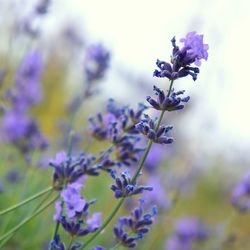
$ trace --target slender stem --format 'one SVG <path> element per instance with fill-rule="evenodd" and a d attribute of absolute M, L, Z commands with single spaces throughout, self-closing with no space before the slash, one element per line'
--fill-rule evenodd
<path fill-rule="evenodd" d="M 114 217 L 122 205 L 126 198 L 127 197 L 123 197 L 116 206 L 112 212 L 105 221 L 102 225 L 91 238 L 87 241 L 83 245 L 80 249 L 81 250 L 85 248 L 88 244 L 92 242 L 111 221 Z M 135 183 L 137 178 L 140 173 L 146 159 L 153 143 L 153 141 L 151 140 L 149 140 L 145 151 L 137 167 L 137 169 L 132 179 L 132 183 Z M 156 132 L 159 128 L 165 112 L 165 110 L 162 110 L 156 126 Z M 173 85 L 174 80 L 171 80 L 167 96 L 168 97 L 170 96 Z"/>
<path fill-rule="evenodd" d="M 53 190 L 51 190 L 42 200 L 36 207 L 32 212 L 31 214 L 33 213 L 42 206 L 43 203 L 50 197 L 53 192 Z M 15 234 L 15 232 L 13 233 L 8 237 L 3 240 L 0 245 L 0 250 Z"/>
<path fill-rule="evenodd" d="M 14 233 L 10 235 L 3 240 L 0 244 L 0 249 L 2 249 L 2 248 L 14 235 Z"/>
<path fill-rule="evenodd" d="M 32 196 L 21 202 L 6 209 L 0 212 L 0 216 L 10 212 L 30 202 L 51 191 L 53 188 L 54 187 L 50 187 Z"/>
<path fill-rule="evenodd" d="M 54 201 L 58 199 L 58 196 L 57 196 L 51 200 L 43 206 L 37 210 L 37 211 L 26 218 L 22 221 L 16 226 L 11 229 L 6 233 L 0 237 L 0 241 L 1 241 L 8 237 L 14 233 L 27 223 L 38 215 L 51 205 Z"/>
<path fill-rule="evenodd" d="M 73 243 L 74 239 L 74 237 L 72 235 L 71 237 L 68 248 L 66 249 L 70 250 L 71 247 Z"/>

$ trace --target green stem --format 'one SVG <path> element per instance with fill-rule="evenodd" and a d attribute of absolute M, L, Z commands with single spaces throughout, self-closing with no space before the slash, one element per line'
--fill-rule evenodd
<path fill-rule="evenodd" d="M 21 202 L 6 209 L 0 212 L 0 216 L 1 216 L 14 210 L 34 200 L 47 193 L 53 189 L 53 187 L 50 187 L 32 196 Z"/>
<path fill-rule="evenodd" d="M 34 218 L 42 212 L 51 205 L 54 201 L 58 199 L 58 196 L 57 196 L 51 200 L 39 209 L 37 211 L 26 218 L 17 225 L 10 230 L 6 233 L 0 237 L 0 241 L 4 240 L 6 238 L 11 237 L 11 235 L 21 228 L 23 226 Z"/>
<path fill-rule="evenodd" d="M 123 197 L 116 206 L 112 212 L 102 225 L 94 234 L 88 241 L 87 240 L 79 250 L 81 250 L 83 249 L 97 237 L 105 227 L 109 224 L 116 214 L 122 205 L 125 200 L 126 197 Z M 132 179 L 132 183 L 135 183 L 137 178 L 140 173 L 146 159 L 153 143 L 153 141 L 151 140 L 149 140 L 145 151 L 137 167 L 137 169 Z M 159 128 L 165 112 L 165 110 L 162 110 L 156 126 L 156 132 Z M 168 97 L 170 96 L 173 85 L 174 80 L 171 80 L 167 96 Z"/>
<path fill-rule="evenodd" d="M 42 200 L 36 207 L 32 212 L 33 213 L 42 206 L 42 205 L 51 195 L 53 191 L 52 189 Z M 15 234 L 16 233 L 12 233 L 9 237 L 5 238 L 0 245 L 0 250 Z"/>
<path fill-rule="evenodd" d="M 70 250 L 71 247 L 73 243 L 74 239 L 73 235 L 70 240 L 69 245 L 67 249 Z"/>
<path fill-rule="evenodd" d="M 10 235 L 3 240 L 0 244 L 0 249 L 2 249 L 5 244 L 14 236 L 14 233 Z"/>
<path fill-rule="evenodd" d="M 98 236 L 105 227 L 106 227 L 116 214 L 122 205 L 125 199 L 125 197 L 123 197 L 118 203 L 112 212 L 102 225 L 92 236 L 89 240 L 86 241 L 80 249 L 80 250 L 83 249 Z"/>

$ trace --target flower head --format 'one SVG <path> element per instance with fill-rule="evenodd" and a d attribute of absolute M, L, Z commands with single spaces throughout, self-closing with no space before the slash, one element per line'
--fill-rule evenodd
<path fill-rule="evenodd" d="M 154 108 L 157 110 L 173 111 L 180 110 L 184 108 L 184 103 L 186 103 L 190 100 L 190 96 L 182 97 L 183 98 L 179 97 L 184 94 L 185 91 L 184 90 L 182 91 L 174 92 L 174 90 L 173 90 L 168 94 L 167 95 L 161 90 L 158 87 L 154 86 L 154 90 L 156 95 L 157 95 L 157 100 L 156 100 L 149 96 L 148 95 L 147 100 L 152 106 Z"/>
<path fill-rule="evenodd" d="M 145 115 L 145 117 L 141 122 L 136 125 L 137 129 L 146 137 L 156 143 L 161 144 L 170 144 L 174 142 L 173 138 L 168 136 L 168 132 L 174 127 L 170 126 L 160 126 L 158 130 L 157 127 L 157 126 L 155 121 L 151 119 L 148 115 Z"/>
<path fill-rule="evenodd" d="M 166 245 L 166 250 L 191 250 L 192 248 L 193 243 L 196 242 L 202 241 L 207 239 L 209 235 L 209 231 L 207 227 L 198 218 L 194 218 L 189 217 L 185 218 L 182 218 L 177 220 L 175 224 L 175 227 L 174 234 L 167 240 Z"/>
<path fill-rule="evenodd" d="M 165 77 L 171 80 L 175 80 L 179 78 L 184 77 L 190 74 L 195 82 L 196 79 L 199 72 L 199 68 L 190 66 L 194 63 L 195 66 L 201 66 L 201 59 L 207 60 L 208 56 L 208 45 L 203 43 L 203 35 L 200 35 L 195 32 L 191 32 L 187 34 L 186 38 L 182 38 L 180 41 L 184 43 L 184 47 L 180 48 L 176 45 L 176 41 L 175 36 L 171 41 L 173 46 L 173 50 L 171 60 L 171 62 L 169 63 L 159 60 L 156 62 L 158 69 L 155 70 L 153 75 L 157 77 Z"/>
<path fill-rule="evenodd" d="M 91 217 L 88 218 L 86 222 L 88 226 L 88 229 L 92 232 L 96 231 L 100 226 L 101 224 L 102 213 L 100 212 L 96 212 L 98 213 L 93 213 Z"/>
<path fill-rule="evenodd" d="M 100 44 L 96 44 L 98 45 L 93 45 L 88 48 L 86 53 L 85 64 L 84 66 L 87 79 L 88 82 L 90 83 L 103 77 L 105 72 L 109 65 L 110 58 L 110 54 L 108 50 L 103 46 Z"/>
<path fill-rule="evenodd" d="M 86 204 L 86 201 L 81 197 L 80 192 L 82 185 L 78 183 L 71 183 L 73 184 L 69 184 L 66 189 L 65 189 L 61 192 L 61 196 L 65 204 L 66 208 L 66 213 L 69 219 L 76 217 L 76 213 L 80 213 L 84 208 Z"/>
<path fill-rule="evenodd" d="M 208 45 L 203 43 L 203 35 L 200 35 L 195 32 L 189 32 L 186 36 L 185 38 L 181 38 L 180 41 L 184 43 L 184 48 L 181 50 L 186 51 L 186 55 L 189 59 L 191 64 L 193 61 L 196 66 L 200 66 L 201 64 L 201 59 L 207 60 L 208 58 L 208 53 L 207 51 L 209 47 L 208 46 Z"/>
<path fill-rule="evenodd" d="M 232 204 L 235 208 L 241 212 L 247 212 L 250 208 L 250 172 L 246 174 L 234 189 L 232 194 L 231 199 Z"/>
<path fill-rule="evenodd" d="M 112 176 L 115 180 L 115 185 L 114 183 L 111 187 L 111 189 L 114 193 L 115 198 L 127 197 L 130 196 L 142 193 L 145 191 L 152 191 L 152 187 L 148 186 L 140 186 L 133 182 L 128 173 L 125 172 L 121 174 L 121 177 L 117 177 L 113 172 L 112 175 Z"/>
<path fill-rule="evenodd" d="M 139 202 L 139 206 L 134 209 L 128 217 L 121 217 L 119 220 L 119 224 L 114 226 L 113 230 L 116 238 L 122 245 L 129 248 L 133 248 L 137 246 L 136 241 L 141 239 L 149 232 L 150 228 L 154 221 L 153 219 L 156 214 L 157 214 L 157 210 L 156 207 L 152 207 L 152 211 L 148 213 L 144 213 L 144 211 L 143 207 L 144 201 L 140 200 Z"/>

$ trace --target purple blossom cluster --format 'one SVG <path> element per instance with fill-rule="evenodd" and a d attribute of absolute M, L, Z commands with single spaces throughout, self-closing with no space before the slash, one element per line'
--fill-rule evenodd
<path fill-rule="evenodd" d="M 152 191 L 153 189 L 152 187 L 148 186 L 140 186 L 133 182 L 133 180 L 132 180 L 127 172 L 125 172 L 121 174 L 121 177 L 117 177 L 113 172 L 112 176 L 115 180 L 115 185 L 114 183 L 111 187 L 111 189 L 114 193 L 115 198 L 119 198 L 126 197 L 142 193 L 145 191 Z"/>
<path fill-rule="evenodd" d="M 250 207 L 250 172 L 248 172 L 236 186 L 233 191 L 231 197 L 231 202 L 232 204 L 238 211 L 243 213 L 249 211 Z"/>
<path fill-rule="evenodd" d="M 99 80 L 104 77 L 104 75 L 108 67 L 109 67 L 110 55 L 109 51 L 101 44 L 95 44 L 97 45 L 93 45 L 88 48 L 87 47 L 86 53 L 84 67 L 87 82 L 90 84 L 94 82 L 95 81 Z"/>
<path fill-rule="evenodd" d="M 173 48 L 171 60 L 171 64 L 163 61 L 157 60 L 156 64 L 159 69 L 154 70 L 154 76 L 159 77 L 165 77 L 171 80 L 175 80 L 179 78 L 185 77 L 190 74 L 195 82 L 196 79 L 199 72 L 199 68 L 198 68 L 201 64 L 201 59 L 208 60 L 208 45 L 203 43 L 203 35 L 200 35 L 195 32 L 189 32 L 185 38 L 179 40 L 184 43 L 184 47 L 180 48 L 176 45 L 176 41 L 175 37 L 171 40 Z M 194 63 L 196 67 L 189 66 Z"/>
<path fill-rule="evenodd" d="M 201 59 L 207 60 L 207 55 L 208 46 L 203 43 L 203 36 L 192 32 L 179 41 L 184 43 L 183 49 L 177 46 L 175 39 L 172 39 L 173 49 L 171 63 L 157 60 L 158 69 L 154 71 L 154 77 L 167 77 L 170 81 L 169 89 L 165 92 L 154 85 L 153 90 L 157 98 L 153 98 L 149 96 L 145 100 L 151 107 L 140 102 L 136 108 L 125 105 L 120 105 L 112 99 L 109 100 L 105 110 L 89 118 L 89 135 L 97 142 L 103 142 L 110 147 L 94 154 L 88 151 L 76 150 L 72 147 L 73 140 L 70 136 L 73 129 L 73 119 L 84 99 L 91 96 L 93 83 L 103 79 L 110 62 L 110 52 L 101 44 L 91 46 L 86 49 L 84 68 L 87 86 L 85 91 L 79 95 L 71 107 L 71 115 L 67 130 L 67 140 L 67 154 L 63 151 L 56 154 L 55 158 L 49 161 L 49 165 L 53 171 L 52 184 L 49 190 L 58 194 L 49 205 L 55 203 L 54 221 L 56 225 L 52 240 L 50 242 L 50 250 L 67 250 L 85 249 L 106 227 L 114 218 L 125 200 L 133 202 L 134 195 L 143 197 L 136 208 L 128 207 L 131 211 L 129 216 L 121 216 L 113 229 L 116 245 L 131 248 L 137 247 L 138 241 L 142 239 L 149 233 L 158 212 L 155 202 L 165 211 L 172 208 L 172 204 L 157 175 L 157 166 L 163 160 L 162 151 L 156 150 L 155 146 L 160 147 L 164 144 L 172 144 L 175 140 L 169 135 L 174 126 L 161 124 L 165 113 L 184 109 L 189 100 L 190 96 L 184 96 L 184 91 L 175 91 L 173 87 L 174 80 L 191 74 L 195 81 L 200 70 L 192 65 L 200 66 Z M 36 122 L 30 115 L 33 106 L 39 103 L 43 99 L 41 83 L 43 68 L 42 57 L 38 51 L 30 51 L 21 63 L 16 73 L 14 84 L 7 94 L 10 104 L 10 108 L 5 110 L 2 118 L 4 131 L 7 140 L 15 145 L 23 152 L 28 152 L 35 149 L 44 149 L 47 144 Z M 193 242 L 206 239 L 209 234 L 207 229 L 197 218 L 186 218 L 176 222 L 174 233 L 168 241 L 166 248 L 170 250 L 191 250 Z M 97 183 L 103 180 L 103 175 L 108 173 L 114 183 L 110 183 L 110 194 L 113 194 L 118 204 L 113 208 L 109 207 L 110 213 L 102 224 L 102 212 L 89 212 L 97 200 L 87 201 L 88 194 L 85 188 L 87 178 L 93 178 Z M 47 14 L 51 0 L 40 0 L 34 10 L 37 16 Z M 244 195 L 248 192 L 246 181 L 234 193 L 233 204 L 239 204 L 238 197 Z M 153 108 L 156 113 L 160 111 L 158 118 L 151 117 L 149 108 Z M 91 250 L 104 250 L 105 248 L 95 244 L 91 246 Z M 0 70 L 0 84 L 5 75 Z M 64 244 L 69 241 L 63 238 L 68 236 L 70 244 Z M 77 239 L 85 237 L 83 241 Z M 129 173 L 134 173 L 131 177 Z"/>
<path fill-rule="evenodd" d="M 154 217 L 157 213 L 157 208 L 153 207 L 150 213 L 144 213 L 144 211 L 143 206 L 144 202 L 145 201 L 141 200 L 139 202 L 139 206 L 132 211 L 129 217 L 123 217 L 119 218 L 119 222 L 118 225 L 115 225 L 113 231 L 114 229 L 114 234 L 116 238 L 116 239 L 122 246 L 130 248 L 135 248 L 137 245 L 137 241 L 143 239 L 144 236 L 150 231 L 150 227 L 154 222 Z"/>
<path fill-rule="evenodd" d="M 10 104 L 10 108 L 5 109 L 2 119 L 2 133 L 4 133 L 4 139 L 18 147 L 21 151 L 25 153 L 31 150 L 38 149 L 42 150 L 46 148 L 47 144 L 46 140 L 40 131 L 39 127 L 35 120 L 29 115 L 32 106 L 40 102 L 42 98 L 41 80 L 43 68 L 42 58 L 40 53 L 37 51 L 31 51 L 25 57 L 17 70 L 14 83 L 10 90 L 5 94 Z"/>
<path fill-rule="evenodd" d="M 89 209 L 90 205 L 94 203 L 94 201 L 88 203 L 81 195 L 81 190 L 83 186 L 83 181 L 85 181 L 81 178 L 74 182 L 69 184 L 63 189 L 60 192 L 61 199 L 55 203 L 55 207 L 56 211 L 54 216 L 54 220 L 61 224 L 64 230 L 72 237 L 76 237 L 85 236 L 96 231 L 100 227 L 102 214 L 99 212 L 94 213 L 90 216 Z M 51 243 L 51 249 L 64 249 L 64 245 L 61 241 L 59 235 L 57 235 Z M 76 242 L 72 245 L 72 249 L 76 249 L 80 247 L 82 243 Z"/>
<path fill-rule="evenodd" d="M 206 240 L 209 236 L 209 229 L 197 218 L 188 217 L 186 218 L 182 218 L 176 221 L 173 235 L 167 240 L 166 245 L 166 250 L 193 250 L 192 246 L 193 246 L 195 242 L 201 242 Z"/>

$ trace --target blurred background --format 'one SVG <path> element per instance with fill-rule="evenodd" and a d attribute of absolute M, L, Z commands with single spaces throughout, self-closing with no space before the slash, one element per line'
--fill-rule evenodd
<path fill-rule="evenodd" d="M 186 90 L 186 94 L 191 96 L 191 100 L 184 111 L 169 114 L 165 122 L 174 125 L 173 135 L 175 142 L 173 146 L 167 146 L 164 160 L 160 160 L 160 172 L 164 177 L 161 181 L 171 198 L 177 187 L 181 194 L 175 209 L 162 215 L 164 219 L 138 249 L 165 249 L 166 240 L 173 230 L 175 218 L 191 216 L 198 216 L 205 220 L 217 235 L 230 235 L 230 245 L 226 243 L 216 248 L 213 240 L 204 246 L 194 246 L 194 249 L 250 249 L 249 234 L 246 217 L 240 217 L 227 228 L 233 209 L 230 204 L 230 194 L 234 186 L 249 168 L 250 158 L 249 150 L 250 144 L 250 118 L 248 108 L 249 83 L 244 74 L 248 72 L 250 33 L 250 3 L 246 0 L 212 0 L 208 1 L 196 0 L 183 1 L 156 0 L 152 1 L 132 0 L 123 1 L 111 0 L 102 1 L 92 0 L 53 0 L 49 1 L 9 0 L 0 0 L 0 78 L 1 110 L 8 108 L 8 100 L 4 93 L 10 88 L 16 71 L 26 54 L 33 49 L 40 51 L 45 65 L 42 79 L 43 99 L 30 110 L 31 115 L 36 118 L 43 134 L 48 140 L 49 148 L 42 152 L 35 152 L 27 159 L 21 159 L 20 152 L 11 144 L 2 143 L 1 150 L 0 173 L 2 189 L 1 209 L 33 193 L 50 181 L 51 172 L 46 170 L 47 180 L 40 180 L 40 172 L 47 168 L 48 159 L 53 157 L 57 151 L 64 150 L 65 140 L 63 134 L 68 129 L 65 123 L 70 116 L 69 107 L 80 92 L 87 90 L 84 72 L 87 49 L 93 44 L 102 44 L 110 53 L 109 67 L 103 78 L 91 85 L 91 94 L 82 105 L 73 125 L 79 136 L 80 148 L 86 149 L 90 138 L 86 134 L 88 118 L 104 110 L 108 99 L 113 98 L 122 104 L 136 106 L 138 102 L 146 103 L 145 97 L 152 94 L 153 84 L 168 89 L 168 83 L 166 79 L 153 78 L 156 59 L 169 61 L 172 49 L 170 40 L 176 35 L 177 41 L 191 31 L 203 34 L 205 43 L 209 44 L 208 61 L 202 63 L 201 71 L 195 83 L 191 78 L 180 79 L 175 84 L 175 90 Z M 42 249 L 50 238 L 51 232 L 47 232 L 41 236 L 36 235 L 32 242 L 28 239 L 18 246 L 19 242 L 28 237 L 30 230 L 36 229 L 38 235 L 46 224 L 36 228 L 39 218 L 13 238 L 5 249 Z M 94 181 L 90 180 L 85 194 L 90 197 L 98 195 L 98 188 L 94 187 Z M 16 218 L 11 218 L 0 223 L 3 232 L 15 223 Z M 102 195 L 96 209 L 102 208 L 102 203 L 109 194 L 108 187 Z M 93 142 L 90 148 L 96 154 L 102 147 L 97 142 Z M 49 5 L 46 11 L 34 12 L 39 4 Z M 39 170 L 30 169 L 24 176 L 19 170 L 26 171 L 28 165 L 37 165 Z M 18 172 L 14 182 L 7 178 L 11 171 Z M 35 176 L 35 183 L 30 184 L 30 191 L 23 183 L 29 183 L 31 176 Z M 101 184 L 104 189 L 111 182 L 106 176 Z M 109 246 L 110 242 L 104 235 L 100 242 Z M 6 139 L 2 132 L 0 138 L 4 143 Z M 18 216 L 28 213 L 24 208 Z M 17 187 L 22 190 L 21 195 L 16 193 Z M 106 203 L 106 212 L 110 209 Z M 6 81 L 1 81 L 3 74 Z M 6 169 L 6 162 L 11 166 Z"/>

